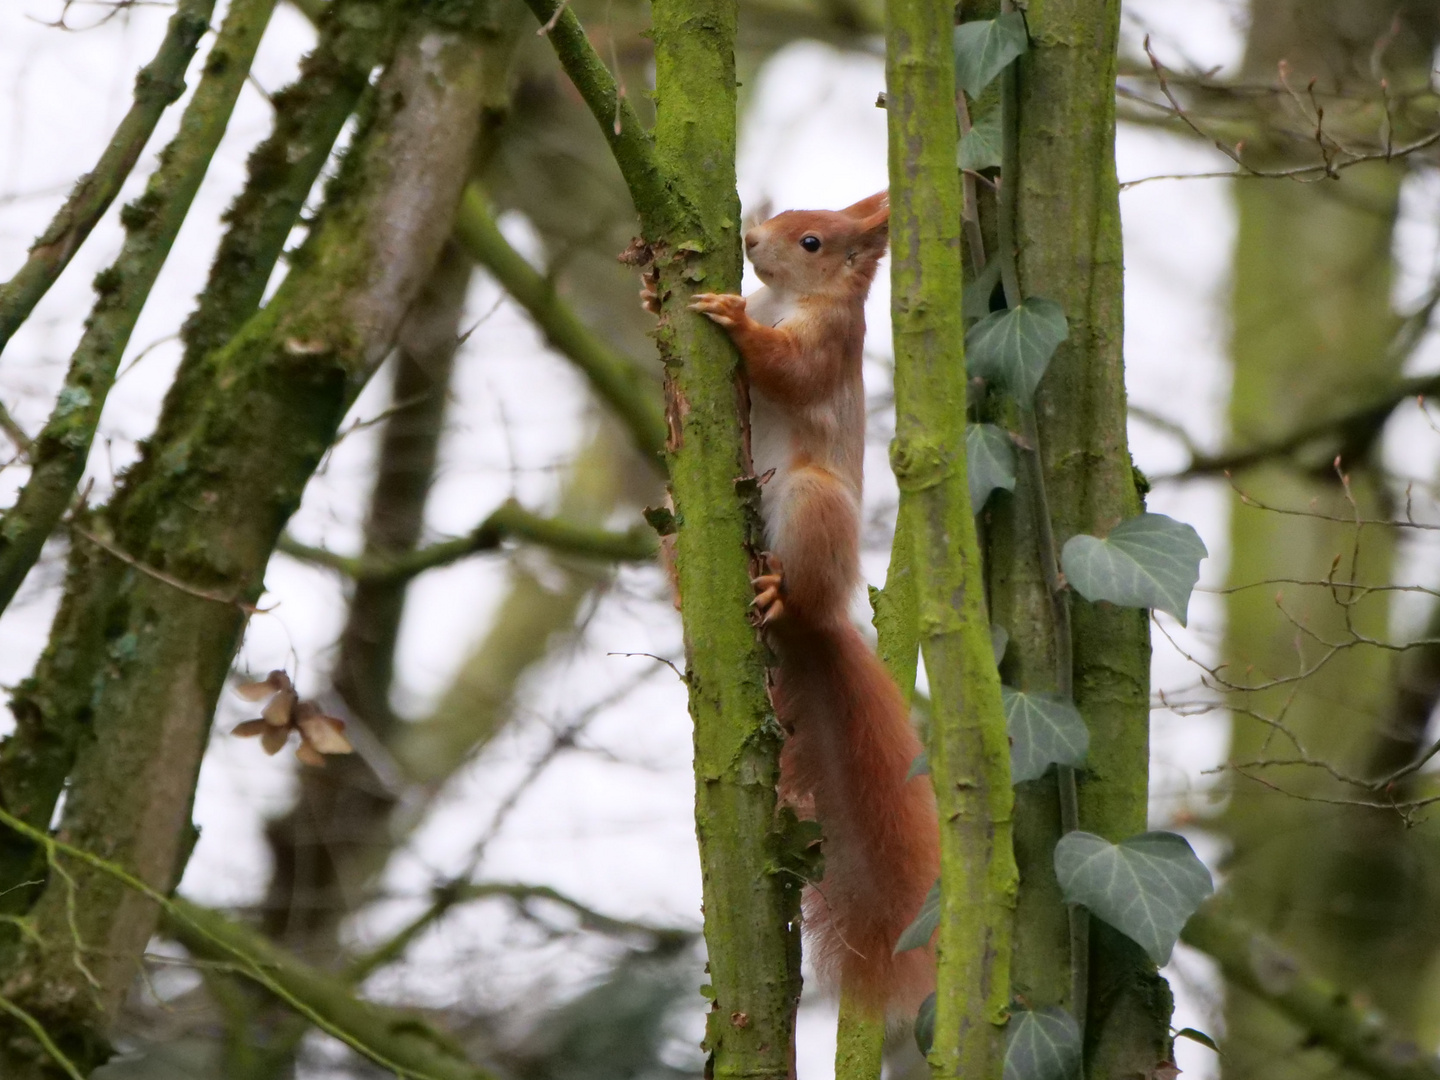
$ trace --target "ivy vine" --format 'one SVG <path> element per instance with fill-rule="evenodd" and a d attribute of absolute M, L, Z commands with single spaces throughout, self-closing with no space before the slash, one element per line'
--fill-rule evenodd
<path fill-rule="evenodd" d="M 1075 977 L 1075 1008 L 1012 1006 L 1007 1033 L 1005 1080 L 1071 1080 L 1081 1073 L 1088 954 L 1087 917 L 1097 917 L 1143 947 L 1156 964 L 1166 963 L 1183 926 L 1213 889 L 1211 875 L 1182 836 L 1151 831 L 1116 842 L 1079 830 L 1074 770 L 1083 769 L 1090 734 L 1072 695 L 1068 592 L 1090 601 L 1169 612 L 1183 624 L 1206 547 L 1192 527 L 1160 514 L 1144 513 L 1118 523 L 1104 536 L 1074 535 L 1058 549 L 1045 496 L 1033 399 L 1050 362 L 1070 331 L 1062 305 L 1041 296 L 1021 297 L 1009 231 L 1014 195 L 1001 183 L 1000 248 L 977 272 L 962 301 L 965 316 L 975 320 L 966 335 L 967 373 L 1015 400 L 1022 431 L 1011 433 L 994 424 L 969 424 L 966 437 L 970 492 L 977 515 L 996 490 L 1014 491 L 1018 483 L 1034 483 L 1041 565 L 1053 595 L 1057 648 L 1056 693 L 1003 687 L 1015 784 L 1037 780 L 1054 768 L 1060 788 L 1063 833 L 1053 858 L 1064 901 L 1072 907 L 1071 962 Z M 972 173 L 1013 161 L 1016 99 L 1013 64 L 1030 48 L 1023 13 L 1009 9 L 996 18 L 962 23 L 953 31 L 957 86 L 973 101 L 996 79 L 1005 76 L 1000 114 L 971 122 L 963 99 L 957 166 Z M 937 926 L 942 897 L 938 881 L 895 951 L 926 946 Z M 935 1018 L 933 994 L 921 1008 L 915 1033 L 922 1052 L 929 1052 Z M 926 770 L 923 755 L 911 773 Z"/>

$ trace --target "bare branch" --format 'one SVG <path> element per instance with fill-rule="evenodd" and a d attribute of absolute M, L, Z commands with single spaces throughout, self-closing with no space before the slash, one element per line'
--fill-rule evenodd
<path fill-rule="evenodd" d="M 1346 446 L 1364 446 L 1373 441 L 1396 408 L 1409 399 L 1426 397 L 1440 392 L 1440 374 L 1406 379 L 1370 401 L 1341 413 L 1302 424 L 1289 433 L 1243 449 L 1212 455 L 1193 453 L 1191 462 L 1178 472 L 1153 478 L 1158 481 L 1182 479 L 1239 471 L 1277 458 L 1286 457 L 1326 439 L 1336 439 Z M 1150 416 L 1140 416 L 1150 423 Z"/>
<path fill-rule="evenodd" d="M 68 507 L 83 472 L 105 402 L 131 334 L 219 144 L 276 0 L 246 0 L 231 4 L 211 54 L 227 58 L 224 64 L 209 64 L 182 118 L 180 130 L 162 155 L 160 168 L 151 176 L 144 194 L 121 212 L 127 238 L 116 261 L 95 279 L 97 298 L 81 340 L 75 350 L 52 413 L 29 453 L 32 472 L 16 501 L 0 519 L 0 611 L 10 602 Z"/>
<path fill-rule="evenodd" d="M 551 345 L 572 361 L 588 379 L 598 395 L 610 405 L 625 423 L 637 445 L 654 467 L 662 470 L 666 429 L 657 385 L 640 366 L 599 339 L 558 295 L 553 284 L 538 272 L 505 240 L 486 209 L 484 196 L 473 183 L 466 190 L 455 222 L 455 236 L 467 253 L 494 276 L 504 289 L 528 312 Z"/>
<path fill-rule="evenodd" d="M 358 581 L 396 581 L 410 579 L 428 570 L 447 565 L 471 555 L 498 550 L 506 539 L 527 541 L 566 555 L 617 561 L 646 561 L 654 557 L 659 546 L 648 526 L 638 526 L 624 534 L 535 515 L 512 500 L 498 508 L 468 535 L 389 558 L 373 553 L 357 557 L 339 555 L 326 549 L 305 545 L 287 536 L 282 538 L 277 549 L 294 557 L 334 569 Z"/>
<path fill-rule="evenodd" d="M 1122 189 L 1159 179 L 1199 179 L 1230 178 L 1287 179 L 1302 183 L 1337 178 L 1341 170 L 1366 162 L 1389 161 L 1415 154 L 1440 143 L 1440 128 L 1403 145 L 1395 146 L 1389 135 L 1383 148 L 1374 151 L 1356 152 L 1343 149 L 1323 128 L 1324 110 L 1311 101 L 1315 126 L 1313 135 L 1322 157 L 1321 162 L 1281 169 L 1263 169 L 1250 165 L 1241 158 L 1239 143 L 1233 147 L 1207 133 L 1191 116 L 1172 91 L 1164 68 L 1151 49 L 1147 35 L 1144 47 L 1161 90 L 1175 116 L 1194 134 L 1210 144 L 1238 166 L 1235 170 L 1188 174 L 1168 174 L 1141 178 L 1123 183 Z"/>
<path fill-rule="evenodd" d="M 133 102 L 92 171 L 81 178 L 63 206 L 31 248 L 27 260 L 12 279 L 0 287 L 0 353 L 12 335 L 59 276 L 120 191 L 164 111 L 185 92 L 184 74 L 209 23 L 215 0 L 183 0 L 170 20 L 157 55 L 137 74 Z"/>

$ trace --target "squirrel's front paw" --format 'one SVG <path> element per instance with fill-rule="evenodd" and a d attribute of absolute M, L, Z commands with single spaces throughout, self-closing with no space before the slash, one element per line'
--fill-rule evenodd
<path fill-rule="evenodd" d="M 730 328 L 747 320 L 745 297 L 732 294 L 714 294 L 702 293 L 693 295 L 689 306 L 690 310 L 702 313 L 720 326 Z"/>
<path fill-rule="evenodd" d="M 784 603 L 782 595 L 784 587 L 783 568 L 779 557 L 772 552 L 762 553 L 765 573 L 751 580 L 757 594 L 751 604 L 757 612 L 759 625 L 767 626 L 779 620 L 784 615 Z"/>
<path fill-rule="evenodd" d="M 659 284 L 659 277 L 657 272 L 651 270 L 641 275 L 642 288 L 639 294 L 643 310 L 657 317 L 660 313 L 660 302 L 658 294 Z"/>

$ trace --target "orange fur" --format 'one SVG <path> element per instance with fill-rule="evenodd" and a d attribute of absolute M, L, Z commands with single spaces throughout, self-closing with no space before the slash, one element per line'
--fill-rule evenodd
<path fill-rule="evenodd" d="M 776 694 L 778 712 L 789 731 L 782 758 L 781 794 L 790 804 L 812 811 L 822 830 L 825 865 L 822 881 L 806 890 L 802 906 L 812 962 L 825 981 L 843 985 L 871 1013 L 911 1016 L 934 986 L 933 956 L 928 948 L 893 954 L 896 941 L 918 912 L 939 868 L 935 799 L 927 777 L 905 778 L 921 747 L 900 692 L 855 627 L 844 625 L 817 632 L 801 627 L 786 627 L 775 634 L 781 661 Z"/>
<path fill-rule="evenodd" d="M 742 356 L 752 389 L 752 437 L 758 474 L 769 476 L 761 497 L 770 554 L 767 573 L 756 579 L 756 604 L 779 655 L 776 709 L 789 735 L 782 758 L 781 797 L 821 825 L 825 863 L 824 879 L 807 889 L 803 910 L 812 959 L 824 979 L 840 983 L 872 1012 L 911 1016 L 933 985 L 933 956 L 928 948 L 892 955 L 897 937 L 913 919 L 938 873 L 938 832 L 933 794 L 924 778 L 904 779 L 920 748 L 901 694 L 848 618 L 849 602 L 860 582 L 859 537 L 865 411 L 860 368 L 865 330 L 863 305 L 887 239 L 888 203 L 883 191 L 842 211 L 788 211 L 746 232 L 746 250 L 766 287 L 748 298 L 725 294 L 697 294 L 690 305 L 727 329 Z"/>

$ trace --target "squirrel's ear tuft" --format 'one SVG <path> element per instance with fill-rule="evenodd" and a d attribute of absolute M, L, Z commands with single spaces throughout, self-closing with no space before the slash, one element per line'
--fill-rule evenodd
<path fill-rule="evenodd" d="M 846 208 L 841 213 L 854 220 L 867 248 L 873 247 L 883 251 L 888 239 L 889 206 L 888 191 L 881 191 Z"/>
<path fill-rule="evenodd" d="M 769 197 L 765 196 L 742 216 L 742 234 L 750 229 L 766 222 L 773 216 L 773 204 Z"/>
<path fill-rule="evenodd" d="M 888 196 L 888 190 L 884 190 L 859 201 L 840 212 L 850 218 L 867 220 L 877 218 L 881 221 L 888 220 L 889 207 Z"/>

